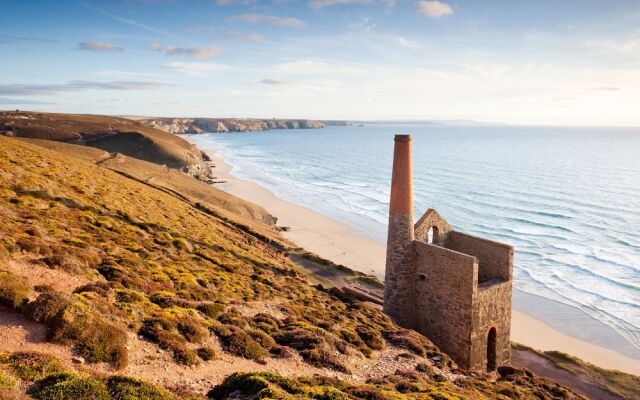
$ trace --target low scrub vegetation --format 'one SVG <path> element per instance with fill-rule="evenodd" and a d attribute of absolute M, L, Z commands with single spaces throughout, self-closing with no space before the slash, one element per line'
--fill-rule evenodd
<path fill-rule="evenodd" d="M 203 398 L 186 390 L 176 394 L 136 378 L 118 375 L 104 376 L 77 373 L 65 369 L 60 361 L 44 354 L 22 352 L 24 353 L 0 353 L 0 399 L 70 400 L 177 400 L 181 399 L 198 400 Z"/>
<path fill-rule="evenodd" d="M 476 379 L 461 379 L 452 383 L 425 372 L 398 370 L 393 374 L 361 384 L 355 384 L 328 377 L 298 378 L 284 377 L 276 374 L 264 372 L 236 373 L 226 378 L 224 382 L 216 386 L 207 394 L 211 400 L 222 400 L 238 398 L 294 400 L 304 399 L 341 400 L 407 400 L 418 399 L 422 400 L 511 399 L 556 399 L 577 400 L 583 397 L 546 380 L 533 377 L 525 371 L 514 370 L 512 375 L 500 378 L 494 383 L 483 377 Z"/>

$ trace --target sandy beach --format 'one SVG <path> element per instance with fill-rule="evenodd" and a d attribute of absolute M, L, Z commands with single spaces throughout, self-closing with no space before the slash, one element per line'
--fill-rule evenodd
<path fill-rule="evenodd" d="M 205 149 L 212 158 L 216 166 L 216 177 L 226 183 L 217 185 L 221 189 L 247 200 L 257 203 L 278 218 L 278 225 L 288 227 L 290 231 L 284 232 L 285 237 L 302 247 L 336 263 L 345 265 L 366 273 L 384 271 L 385 255 L 385 248 L 383 244 L 361 234 L 354 229 L 336 220 L 320 214 L 310 209 L 280 199 L 272 192 L 254 183 L 235 178 L 231 173 L 231 167 L 211 149 Z M 640 375 L 640 361 L 626 356 L 616 351 L 575 338 L 557 330 L 529 315 L 513 309 L 511 340 L 539 350 L 557 350 L 567 353 L 604 368 Z"/>

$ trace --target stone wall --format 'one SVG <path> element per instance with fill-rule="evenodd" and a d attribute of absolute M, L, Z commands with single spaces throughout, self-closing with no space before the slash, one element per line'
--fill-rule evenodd
<path fill-rule="evenodd" d="M 413 319 L 415 312 L 414 284 L 415 280 L 415 265 L 412 248 L 413 238 L 413 226 L 412 215 L 400 214 L 391 214 L 389 218 L 389 226 L 387 246 L 387 255 L 385 277 L 385 293 L 384 312 L 400 325 L 409 328 L 413 328 Z"/>
<path fill-rule="evenodd" d="M 472 329 L 473 297 L 477 281 L 477 260 L 473 257 L 437 246 L 421 242 L 415 241 L 414 246 L 416 261 L 417 274 L 414 278 L 416 288 L 415 293 L 415 329 L 428 337 L 442 350 L 451 356 L 463 368 L 469 367 Z"/>
<path fill-rule="evenodd" d="M 500 281 L 496 282 L 488 282 L 484 285 L 479 285 L 474 303 L 471 339 L 472 343 L 470 369 L 487 369 L 487 338 L 491 328 L 496 328 L 496 361 L 498 366 L 509 363 L 511 355 L 510 333 L 511 319 L 512 281 Z"/>
<path fill-rule="evenodd" d="M 448 233 L 452 231 L 453 229 L 435 210 L 430 208 L 422 216 L 415 225 L 414 229 L 415 233 L 415 239 L 420 241 L 427 242 L 429 229 L 434 227 L 434 242 L 438 244 L 442 243 L 446 240 Z"/>
<path fill-rule="evenodd" d="M 456 231 L 451 231 L 447 238 L 446 247 L 466 254 L 472 255 L 478 258 L 479 266 L 479 282 L 483 282 L 495 278 L 499 278 L 505 280 L 511 280 L 511 271 L 513 259 L 513 247 L 509 245 L 477 237 Z"/>

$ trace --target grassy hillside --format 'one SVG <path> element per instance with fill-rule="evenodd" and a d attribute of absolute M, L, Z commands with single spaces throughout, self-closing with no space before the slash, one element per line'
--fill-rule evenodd
<path fill-rule="evenodd" d="M 201 209 L 218 216 L 226 221 L 242 226 L 260 236 L 267 237 L 277 243 L 284 243 L 283 239 L 278 235 L 275 225 L 276 219 L 261 207 L 253 203 L 238 198 L 199 180 L 193 178 L 179 171 L 160 165 L 119 154 L 112 154 L 96 148 L 52 141 L 35 139 L 23 139 L 39 146 L 54 150 L 71 157 L 91 162 L 105 168 L 110 169 L 132 179 L 145 183 L 150 186 L 163 190 Z"/>
<path fill-rule="evenodd" d="M 26 112 L 0 112 L 0 131 L 9 136 L 79 143 L 99 148 L 111 153 L 117 152 L 133 157 L 189 172 L 193 176 L 205 177 L 211 173 L 205 162 L 208 158 L 193 145 L 179 137 L 159 129 L 152 128 L 142 123 L 122 118 L 106 116 Z"/>
<path fill-rule="evenodd" d="M 156 379 L 171 390 L 165 396 L 188 398 L 192 389 L 213 398 L 422 399 L 580 398 L 571 391 L 522 371 L 505 369 L 497 380 L 488 376 L 469 375 L 459 369 L 425 337 L 395 325 L 377 308 L 346 297 L 338 291 L 312 286 L 280 248 L 277 232 L 260 234 L 204 206 L 135 174 L 145 169 L 132 167 L 124 174 L 95 164 L 96 151 L 71 158 L 68 146 L 58 146 L 58 152 L 27 141 L 0 137 L 0 301 L 5 313 L 19 314 L 46 328 L 46 338 L 65 358 L 59 367 L 52 368 L 50 356 L 13 351 L 0 355 L 0 388 L 15 397 L 26 391 L 37 399 L 126 398 L 166 398 L 159 395 L 142 395 L 159 389 L 119 377 L 122 372 Z M 204 386 L 180 386 L 191 374 L 216 373 L 222 369 L 238 373 Z M 241 372 L 245 367 L 252 369 L 278 370 L 287 377 L 271 373 Z M 82 359 L 74 367 L 65 350 Z M 297 377 L 301 370 L 316 378 Z M 177 189 L 180 185 L 169 179 L 165 183 Z M 118 390 L 135 393 L 123 398 Z M 125 158 L 122 165 L 137 163 Z M 36 365 L 37 373 L 28 372 Z"/>

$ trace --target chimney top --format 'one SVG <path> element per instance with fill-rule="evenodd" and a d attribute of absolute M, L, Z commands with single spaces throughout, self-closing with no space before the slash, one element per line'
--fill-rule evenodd
<path fill-rule="evenodd" d="M 402 135 L 398 134 L 399 135 L 395 135 L 395 139 L 393 139 L 397 142 L 405 142 L 410 141 L 412 140 L 411 135 L 405 134 Z"/>

